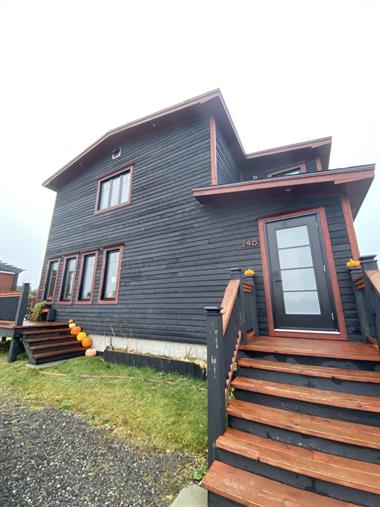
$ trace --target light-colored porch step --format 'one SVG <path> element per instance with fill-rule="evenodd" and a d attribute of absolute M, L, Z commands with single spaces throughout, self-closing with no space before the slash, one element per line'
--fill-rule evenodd
<path fill-rule="evenodd" d="M 358 382 L 364 382 L 380 384 L 380 372 L 376 372 L 360 370 L 355 370 L 331 367 L 315 366 L 293 363 L 264 360 L 252 358 L 242 358 L 238 360 L 238 366 L 244 368 L 253 368 L 263 370 L 285 373 L 302 375 L 314 377 L 344 380 Z"/>
<path fill-rule="evenodd" d="M 252 342 L 246 345 L 240 345 L 239 349 L 246 351 L 294 355 L 304 356 L 321 357 L 351 360 L 360 360 L 380 362 L 380 354 L 375 345 L 356 342 L 319 340 L 291 338 L 277 338 L 261 336 L 263 337 L 254 338 Z"/>
<path fill-rule="evenodd" d="M 218 438 L 216 444 L 218 448 L 253 460 L 309 477 L 374 494 L 380 494 L 380 465 L 363 462 L 289 444 L 237 430 L 228 428 L 223 435 Z"/>
<path fill-rule="evenodd" d="M 214 460 L 201 485 L 211 492 L 247 507 L 282 507 L 286 506 L 293 507 L 355 507 L 353 504 L 337 500 L 324 496 L 292 487 L 281 483 L 231 466 Z"/>
<path fill-rule="evenodd" d="M 254 422 L 311 436 L 352 445 L 370 448 L 380 450 L 380 427 L 371 426 L 315 416 L 294 412 L 290 412 L 286 410 L 234 399 L 231 399 L 227 407 L 227 412 L 229 416 L 233 416 Z"/>
<path fill-rule="evenodd" d="M 232 387 L 239 389 L 277 397 L 330 406 L 370 412 L 380 413 L 380 397 L 375 396 L 361 395 L 350 393 L 345 393 L 314 388 L 298 386 L 243 377 L 236 377 L 232 382 Z"/>

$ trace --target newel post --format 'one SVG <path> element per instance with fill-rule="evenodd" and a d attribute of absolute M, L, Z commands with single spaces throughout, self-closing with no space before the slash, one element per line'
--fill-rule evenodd
<path fill-rule="evenodd" d="M 380 300 L 378 296 L 374 296 L 374 289 L 370 280 L 365 271 L 378 270 L 378 264 L 376 259 L 376 255 L 366 255 L 364 256 L 360 256 L 360 260 L 364 275 L 365 293 L 364 298 L 369 324 L 369 335 L 377 340 L 377 341 L 380 346 Z"/>
<path fill-rule="evenodd" d="M 217 306 L 215 307 L 206 307 L 207 317 L 207 371 L 208 393 L 208 465 L 210 466 L 215 459 L 216 439 L 225 432 L 226 424 L 225 399 L 225 389 L 226 381 L 224 369 L 223 330 L 221 307 Z"/>
<path fill-rule="evenodd" d="M 15 324 L 19 326 L 20 325 L 22 325 L 24 320 L 27 308 L 30 285 L 29 283 L 25 283 L 24 282 L 23 287 L 21 294 L 19 298 L 18 304 L 15 317 Z"/>
<path fill-rule="evenodd" d="M 361 334 L 366 338 L 370 335 L 370 329 L 366 306 L 365 301 L 365 293 L 363 289 L 362 291 L 361 285 L 363 282 L 363 272 L 361 267 L 353 267 L 348 269 L 351 278 L 355 301 L 359 319 L 360 325 Z"/>
<path fill-rule="evenodd" d="M 243 281 L 242 272 L 242 268 L 230 268 L 230 279 L 237 279 L 240 281 L 239 290 L 237 298 L 238 299 L 237 304 L 238 304 L 237 308 L 238 312 L 238 327 L 241 332 L 241 343 L 246 343 L 246 333 L 247 329 L 244 299 Z"/>

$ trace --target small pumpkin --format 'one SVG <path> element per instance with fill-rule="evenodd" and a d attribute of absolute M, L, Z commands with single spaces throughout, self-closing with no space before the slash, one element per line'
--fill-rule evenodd
<path fill-rule="evenodd" d="M 98 351 L 94 348 L 88 348 L 85 352 L 85 356 L 90 357 L 92 357 L 96 356 L 97 352 Z"/>
<path fill-rule="evenodd" d="M 73 322 L 72 321 L 69 325 L 70 330 L 71 329 L 75 327 L 77 325 Z"/>
<path fill-rule="evenodd" d="M 249 268 L 248 269 L 244 271 L 244 275 L 247 276 L 253 276 L 255 275 L 255 271 L 253 269 Z"/>
<path fill-rule="evenodd" d="M 82 340 L 81 344 L 82 342 L 82 347 L 86 348 L 90 348 L 92 344 L 92 340 L 91 337 L 87 336 Z"/>
<path fill-rule="evenodd" d="M 87 333 L 82 331 L 79 334 L 78 332 L 77 339 L 78 341 L 82 341 L 85 337 L 86 339 Z"/>
<path fill-rule="evenodd" d="M 79 326 L 74 326 L 76 327 L 72 327 L 71 332 L 71 334 L 75 336 L 79 334 L 81 331 L 81 327 Z"/>
<path fill-rule="evenodd" d="M 74 320 L 73 319 L 69 319 L 68 323 L 69 321 L 69 324 L 74 323 Z"/>
<path fill-rule="evenodd" d="M 359 267 L 361 266 L 361 262 L 358 260 L 349 259 L 351 260 L 347 261 L 346 266 L 349 267 L 353 268 L 354 267 Z"/>

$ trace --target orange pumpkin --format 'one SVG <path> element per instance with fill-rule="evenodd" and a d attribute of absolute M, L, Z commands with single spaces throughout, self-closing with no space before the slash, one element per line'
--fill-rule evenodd
<path fill-rule="evenodd" d="M 82 332 L 78 333 L 77 338 L 78 341 L 82 341 L 85 337 L 86 339 L 87 334 L 85 332 L 81 331 Z"/>
<path fill-rule="evenodd" d="M 82 340 L 81 344 L 82 342 L 82 347 L 86 348 L 90 348 L 92 344 L 92 340 L 91 337 L 87 336 Z"/>
<path fill-rule="evenodd" d="M 356 260 L 350 259 L 346 264 L 347 267 L 359 267 L 361 266 L 361 262 L 358 260 Z"/>
<path fill-rule="evenodd" d="M 71 329 L 71 334 L 75 336 L 79 334 L 81 331 L 81 327 L 77 326 L 76 326 Z"/>
<path fill-rule="evenodd" d="M 97 350 L 93 348 L 88 348 L 85 352 L 85 356 L 89 357 L 93 357 L 96 356 Z"/>

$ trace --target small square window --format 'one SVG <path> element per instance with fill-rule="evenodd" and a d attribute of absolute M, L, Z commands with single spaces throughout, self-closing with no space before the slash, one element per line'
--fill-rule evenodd
<path fill-rule="evenodd" d="M 112 153 L 112 159 L 116 159 L 116 158 L 120 157 L 121 153 L 121 148 L 119 147 L 120 148 L 115 148 Z"/>

